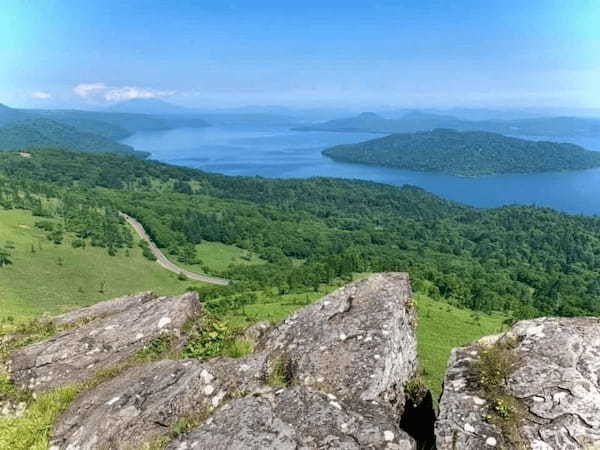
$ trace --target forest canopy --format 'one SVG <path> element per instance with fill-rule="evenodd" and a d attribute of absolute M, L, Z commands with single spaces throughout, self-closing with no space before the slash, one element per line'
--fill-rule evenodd
<path fill-rule="evenodd" d="M 410 185 L 401 188 L 369 182 L 324 178 L 300 180 L 278 180 L 253 177 L 230 177 L 113 154 L 70 153 L 51 150 L 31 150 L 29 159 L 16 152 L 0 152 L 0 208 L 27 208 L 40 217 L 61 217 L 65 232 L 74 232 L 82 241 L 92 240 L 113 255 L 128 246 L 127 227 L 118 216 L 120 210 L 140 220 L 158 245 L 173 255 L 203 241 L 221 242 L 256 252 L 266 263 L 233 267 L 217 274 L 233 280 L 232 286 L 212 288 L 204 294 L 208 302 L 213 293 L 237 295 L 260 289 L 275 289 L 281 292 L 307 291 L 336 278 L 348 278 L 355 272 L 408 271 L 415 291 L 480 311 L 503 311 L 519 318 L 547 315 L 600 315 L 600 218 L 573 216 L 549 209 L 520 206 L 482 210 L 447 201 Z"/>

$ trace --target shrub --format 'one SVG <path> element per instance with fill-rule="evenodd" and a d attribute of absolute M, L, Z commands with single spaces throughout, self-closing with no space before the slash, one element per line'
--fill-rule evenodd
<path fill-rule="evenodd" d="M 192 358 L 205 359 L 219 355 L 223 350 L 226 342 L 232 338 L 233 333 L 231 328 L 224 322 L 207 313 L 200 321 L 193 323 L 188 331 L 188 341 L 182 352 L 182 356 L 186 358 Z"/>

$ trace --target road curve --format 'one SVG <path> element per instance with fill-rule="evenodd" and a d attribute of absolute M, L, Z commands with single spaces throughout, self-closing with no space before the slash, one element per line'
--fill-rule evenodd
<path fill-rule="evenodd" d="M 155 244 L 151 239 L 145 230 L 142 224 L 132 217 L 120 211 L 119 215 L 125 219 L 142 239 L 147 242 L 151 251 L 156 258 L 158 263 L 164 268 L 177 274 L 182 273 L 190 279 L 217 285 L 228 285 L 230 281 L 228 280 L 188 271 L 178 266 L 170 261 Z"/>

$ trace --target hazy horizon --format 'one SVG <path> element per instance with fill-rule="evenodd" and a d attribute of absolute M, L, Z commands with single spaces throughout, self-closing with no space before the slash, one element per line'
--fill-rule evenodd
<path fill-rule="evenodd" d="M 557 111 L 587 111 L 591 114 L 600 109 L 600 7 L 593 0 L 520 2 L 515 0 L 482 2 L 471 0 L 451 3 L 430 0 L 417 2 L 363 1 L 304 2 L 298 6 L 269 1 L 248 2 L 140 1 L 121 2 L 112 0 L 81 2 L 74 0 L 23 1 L 4 0 L 0 8 L 0 56 L 4 62 L 0 75 L 0 102 L 11 106 L 50 108 L 62 107 L 101 108 L 120 101 L 136 98 L 156 98 L 180 105 L 199 108 L 225 108 L 252 105 L 280 105 L 293 108 L 340 108 L 354 111 L 405 108 L 452 108 L 527 109 Z"/>

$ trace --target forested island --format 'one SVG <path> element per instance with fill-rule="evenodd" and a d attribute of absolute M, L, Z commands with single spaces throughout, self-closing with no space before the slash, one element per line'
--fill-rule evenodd
<path fill-rule="evenodd" d="M 337 161 L 367 164 L 418 171 L 447 173 L 465 176 L 479 176 L 518 173 L 534 173 L 589 169 L 600 166 L 600 152 L 588 151 L 574 144 L 524 140 L 495 133 L 475 131 L 471 132 L 461 132 L 449 129 L 437 129 L 429 132 L 400 133 L 356 144 L 340 145 L 324 150 L 323 154 Z"/>

